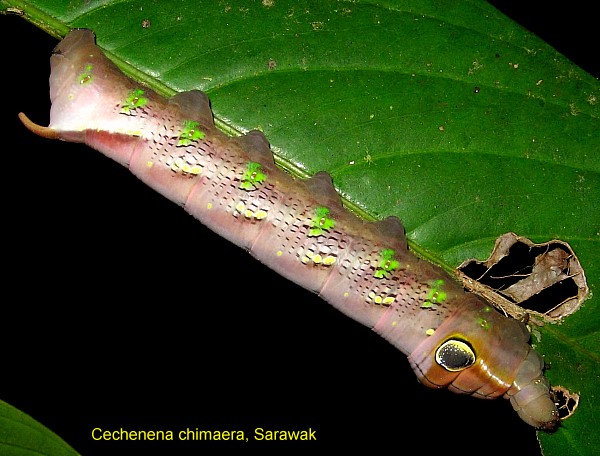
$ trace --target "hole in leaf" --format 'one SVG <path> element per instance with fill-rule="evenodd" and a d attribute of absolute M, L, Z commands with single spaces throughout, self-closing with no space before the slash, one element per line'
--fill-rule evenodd
<path fill-rule="evenodd" d="M 565 388 L 561 386 L 556 386 L 552 388 L 552 392 L 554 396 L 554 401 L 557 407 L 559 414 L 561 420 L 565 420 L 571 416 L 575 411 L 578 406 L 580 397 L 579 394 L 570 392 Z"/>
<path fill-rule="evenodd" d="M 507 233 L 498 238 L 492 254 L 486 261 L 468 260 L 459 266 L 458 272 L 468 290 L 480 295 L 508 314 L 518 319 L 530 319 L 533 323 L 556 322 L 576 311 L 589 295 L 589 291 L 583 269 L 572 249 L 567 243 L 557 240 L 539 244 L 534 243 L 513 233 Z"/>

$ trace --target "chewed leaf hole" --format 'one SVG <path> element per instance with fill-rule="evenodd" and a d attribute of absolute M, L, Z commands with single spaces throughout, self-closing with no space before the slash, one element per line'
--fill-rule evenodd
<path fill-rule="evenodd" d="M 497 239 L 495 247 L 489 258 L 485 261 L 469 260 L 459 266 L 458 271 L 467 289 L 484 297 L 506 313 L 518 319 L 530 319 L 533 323 L 555 322 L 575 312 L 589 295 L 589 290 L 583 269 L 572 249 L 567 243 L 557 240 L 539 244 L 534 243 L 513 233 L 507 233 Z"/>
<path fill-rule="evenodd" d="M 570 392 L 565 388 L 561 386 L 552 387 L 552 392 L 554 396 L 554 401 L 557 407 L 559 414 L 561 420 L 565 420 L 571 416 L 575 411 L 579 404 L 579 400 L 580 398 L 579 394 Z"/>

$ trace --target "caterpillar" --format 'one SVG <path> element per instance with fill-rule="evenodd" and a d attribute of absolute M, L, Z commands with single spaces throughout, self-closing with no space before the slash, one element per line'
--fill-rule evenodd
<path fill-rule="evenodd" d="M 415 256 L 408 248 L 402 224 L 395 216 L 368 223 L 345 209 L 328 173 L 320 172 L 308 179 L 296 179 L 276 167 L 267 138 L 258 130 L 233 138 L 216 129 L 208 97 L 196 89 L 166 99 L 124 75 L 102 52 L 89 29 L 73 29 L 56 47 L 51 58 L 50 97 L 52 102 L 49 127 L 38 126 L 22 113 L 18 115 L 28 130 L 45 138 L 84 143 L 123 165 L 145 183 L 181 207 L 215 232 L 248 251 L 252 256 L 300 286 L 312 291 L 343 313 L 375 331 L 405 354 L 419 381 L 426 386 L 487 399 L 505 397 L 524 421 L 538 429 L 554 429 L 560 421 L 544 371 L 543 358 L 529 345 L 530 335 L 524 323 L 505 317 L 476 295 L 468 292 L 444 270 Z"/>

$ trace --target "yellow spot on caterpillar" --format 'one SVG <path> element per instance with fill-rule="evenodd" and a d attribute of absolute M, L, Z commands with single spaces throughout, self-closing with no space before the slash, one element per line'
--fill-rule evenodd
<path fill-rule="evenodd" d="M 260 210 L 252 211 L 251 209 L 247 209 L 245 204 L 241 201 L 235 206 L 235 210 L 240 214 L 244 215 L 244 217 L 249 219 L 253 218 L 259 220 L 265 219 L 268 215 L 266 211 Z"/>
<path fill-rule="evenodd" d="M 147 163 L 147 167 L 150 168 L 154 167 L 153 166 L 153 162 L 152 161 L 148 161 Z"/>
<path fill-rule="evenodd" d="M 430 328 L 426 330 L 426 335 L 429 336 L 433 335 L 435 333 L 435 329 L 431 328 Z"/>
<path fill-rule="evenodd" d="M 396 327 L 398 323 L 396 322 L 398 321 L 393 321 L 391 324 L 392 327 Z"/>
<path fill-rule="evenodd" d="M 302 255 L 302 251 L 300 251 L 299 254 L 301 258 L 302 263 L 305 264 L 309 263 L 311 260 L 313 256 L 313 254 L 312 252 L 308 252 L 306 255 Z"/>
<path fill-rule="evenodd" d="M 329 255 L 325 257 L 319 254 L 313 252 L 309 250 L 305 253 L 304 249 L 299 249 L 298 254 L 300 258 L 302 263 L 307 264 L 311 262 L 311 261 L 315 264 L 321 264 L 325 266 L 332 266 L 336 261 L 336 257 Z"/>
<path fill-rule="evenodd" d="M 368 295 L 368 296 L 375 304 L 388 306 L 392 304 L 395 300 L 395 298 L 391 296 L 388 296 L 384 297 L 380 295 L 375 294 L 375 292 L 371 291 Z"/>
<path fill-rule="evenodd" d="M 208 202 L 210 203 L 207 203 L 207 209 L 210 209 L 208 210 L 212 209 L 213 206 L 212 203 Z"/>
<path fill-rule="evenodd" d="M 180 157 L 176 157 L 170 165 L 170 169 L 175 172 L 180 172 L 189 174 L 198 175 L 202 172 L 202 168 L 198 165 L 187 161 Z M 167 161 L 167 166 L 169 163 Z"/>
<path fill-rule="evenodd" d="M 177 157 L 173 163 L 171 167 L 172 170 L 176 172 L 178 171 L 182 171 L 186 172 L 185 166 L 187 165 L 181 157 Z"/>
<path fill-rule="evenodd" d="M 328 266 L 332 265 L 336 262 L 336 258 L 333 256 L 328 256 L 323 259 L 323 264 L 327 265 Z"/>
<path fill-rule="evenodd" d="M 283 254 L 284 253 L 280 250 L 276 252 L 276 256 L 281 257 Z"/>
<path fill-rule="evenodd" d="M 382 303 L 382 299 L 381 296 L 377 295 L 372 291 L 371 291 L 368 296 L 375 304 L 380 304 Z"/>
<path fill-rule="evenodd" d="M 347 298 L 348 296 L 349 298 L 349 293 L 348 292 L 344 292 L 343 295 L 343 297 Z"/>

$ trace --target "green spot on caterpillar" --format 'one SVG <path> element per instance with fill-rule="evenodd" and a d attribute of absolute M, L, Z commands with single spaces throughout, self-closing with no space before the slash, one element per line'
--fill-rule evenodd
<path fill-rule="evenodd" d="M 490 325 L 488 321 L 486 319 L 482 318 L 477 318 L 477 324 L 482 328 L 485 330 L 489 330 L 490 329 Z"/>
<path fill-rule="evenodd" d="M 335 225 L 335 221 L 327 216 L 331 211 L 325 207 L 317 207 L 315 210 L 313 219 L 311 220 L 311 224 L 308 236 L 313 237 L 319 236 L 333 228 Z"/>
<path fill-rule="evenodd" d="M 436 305 L 446 300 L 447 296 L 446 292 L 442 291 L 441 288 L 445 283 L 445 281 L 441 279 L 437 279 L 431 283 L 431 288 L 427 297 L 423 304 L 422 303 L 421 308 L 426 309 L 435 309 Z"/>
<path fill-rule="evenodd" d="M 129 95 L 123 103 L 121 107 L 121 113 L 130 114 L 132 110 L 145 106 L 148 102 L 147 98 L 143 97 L 144 93 L 143 89 L 134 89 Z"/>
<path fill-rule="evenodd" d="M 393 259 L 395 252 L 393 249 L 384 249 L 380 251 L 381 259 L 377 268 L 374 273 L 374 278 L 384 278 L 399 267 L 399 262 Z"/>
<path fill-rule="evenodd" d="M 266 175 L 261 171 L 262 167 L 259 163 L 253 162 L 248 162 L 246 166 L 246 170 L 243 176 L 239 187 L 244 190 L 251 191 L 256 189 L 261 184 L 265 181 Z"/>
<path fill-rule="evenodd" d="M 85 66 L 84 70 L 79 76 L 79 81 L 81 85 L 86 84 L 92 81 L 92 76 L 91 72 L 93 68 L 94 67 L 90 64 L 89 64 Z"/>
<path fill-rule="evenodd" d="M 198 129 L 199 123 L 195 121 L 189 120 L 184 120 L 181 132 L 177 146 L 188 146 L 201 139 L 205 136 L 204 132 Z"/>

